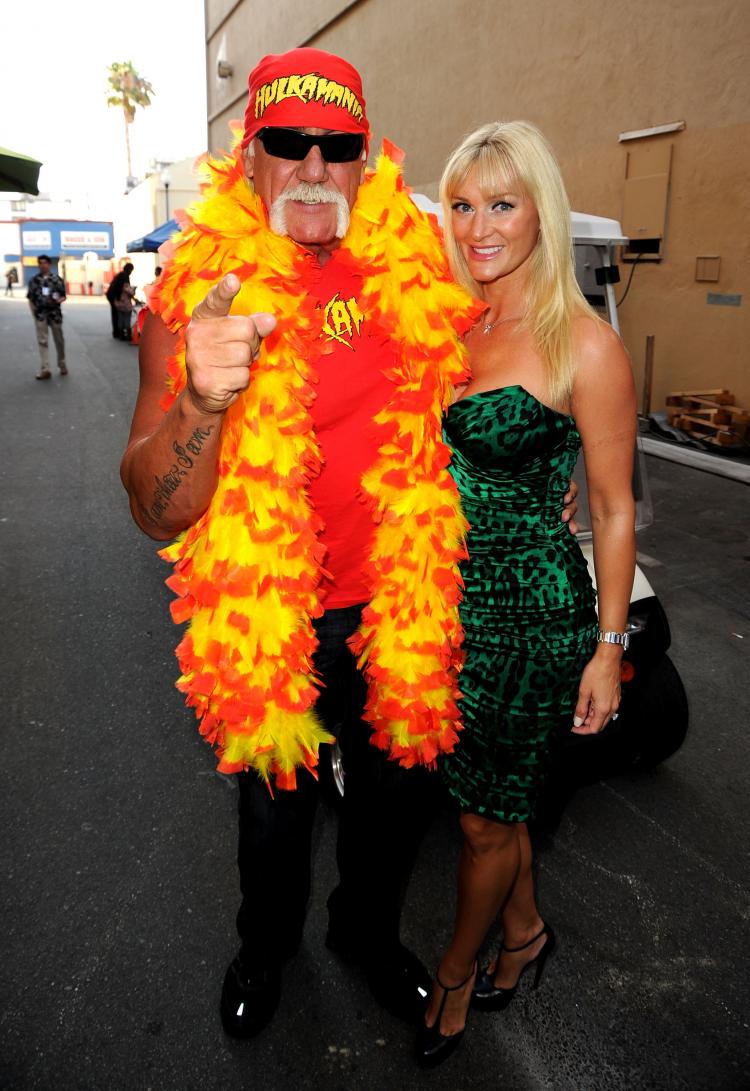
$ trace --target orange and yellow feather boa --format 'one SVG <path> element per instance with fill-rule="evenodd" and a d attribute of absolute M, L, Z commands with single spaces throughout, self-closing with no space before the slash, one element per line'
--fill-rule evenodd
<path fill-rule="evenodd" d="M 252 767 L 282 788 L 295 788 L 298 765 L 314 772 L 320 743 L 332 741 L 313 710 L 317 692 L 311 661 L 316 642 L 311 620 L 322 612 L 316 593 L 321 571 L 320 521 L 307 498 L 306 484 L 321 467 L 310 411 L 320 350 L 320 315 L 307 288 L 314 264 L 309 252 L 269 231 L 263 206 L 245 181 L 238 154 L 203 162 L 203 199 L 183 215 L 182 228 L 150 305 L 178 335 L 178 353 L 169 363 L 169 391 L 162 403 L 165 410 L 184 386 L 184 329 L 195 306 L 225 273 L 234 272 L 243 284 L 233 308 L 236 313 L 271 312 L 279 320 L 252 369 L 250 387 L 226 413 L 221 440 L 218 487 L 204 516 L 161 554 L 175 565 L 168 583 L 179 597 L 171 604 L 174 621 L 191 623 L 177 650 L 182 675 L 177 684 L 201 722 L 201 733 L 218 748 L 221 772 Z M 476 304 L 451 281 L 435 221 L 417 209 L 403 183 L 395 149 L 388 146 L 361 187 L 340 256 L 364 277 L 360 309 L 398 348 L 391 401 L 375 419 L 380 444 L 376 461 L 363 477 L 362 494 L 376 527 L 368 568 L 372 596 L 352 645 L 370 686 L 366 717 L 374 729 L 373 742 L 404 765 L 433 764 L 439 752 L 452 750 L 458 734 L 457 679 L 461 652 L 459 560 L 465 555 L 465 524 L 441 435 L 441 416 L 450 401 L 452 385 L 465 377 L 465 356 L 458 337 L 476 317 Z"/>

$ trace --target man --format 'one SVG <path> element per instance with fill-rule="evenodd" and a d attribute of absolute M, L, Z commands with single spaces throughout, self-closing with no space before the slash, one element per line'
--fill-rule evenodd
<path fill-rule="evenodd" d="M 118 306 L 124 291 L 130 290 L 130 275 L 135 267 L 128 261 L 123 267 L 113 278 L 106 291 L 106 297 L 110 305 L 111 315 L 112 337 L 116 339 L 129 339 L 130 315 L 130 307 L 127 308 L 127 336 L 125 336 L 126 325 L 123 319 L 123 313 Z"/>
<path fill-rule="evenodd" d="M 49 256 L 41 255 L 38 259 L 39 272 L 30 280 L 27 297 L 31 311 L 34 317 L 41 364 L 40 371 L 36 376 L 36 380 L 47 380 L 51 378 L 49 363 L 49 331 L 51 331 L 55 344 L 59 371 L 61 376 L 66 376 L 68 372 L 65 360 L 65 347 L 62 326 L 63 321 L 61 307 L 66 298 L 64 281 L 55 273 L 51 272 L 51 262 Z"/>
<path fill-rule="evenodd" d="M 312 703 L 338 735 L 347 775 L 336 849 L 340 883 L 329 899 L 328 947 L 364 966 L 373 995 L 392 1012 L 414 1021 L 424 1011 L 431 976 L 399 940 L 400 899 L 435 800 L 434 776 L 422 767 L 456 740 L 455 670 L 459 654 L 457 562 L 464 528 L 440 435 L 440 414 L 464 368 L 457 332 L 472 322 L 477 308 L 450 282 L 437 235 L 409 200 L 390 159 L 364 182 L 369 131 L 359 74 L 346 61 L 318 50 L 302 49 L 263 59 L 251 74 L 242 158 L 208 162 L 210 181 L 151 299 L 141 345 L 141 385 L 121 472 L 136 523 L 154 539 L 167 540 L 187 528 L 185 537 L 163 552 L 175 563 L 173 616 L 193 623 L 177 650 L 183 674 L 178 683 L 221 755 L 220 769 L 239 774 L 240 951 L 225 975 L 220 1012 L 227 1033 L 249 1038 L 269 1022 L 280 998 L 281 967 L 300 944 L 310 886 L 310 850 L 318 784 L 301 765 L 313 766 L 318 743 L 330 740 L 311 710 Z M 348 641 L 355 647 L 366 675 L 357 670 Z"/>

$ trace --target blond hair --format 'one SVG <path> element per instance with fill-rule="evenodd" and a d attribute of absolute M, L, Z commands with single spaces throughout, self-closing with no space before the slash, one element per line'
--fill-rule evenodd
<path fill-rule="evenodd" d="M 580 314 L 594 315 L 576 282 L 570 219 L 570 206 L 556 159 L 544 136 L 533 124 L 523 121 L 488 123 L 468 136 L 449 157 L 440 184 L 440 197 L 443 205 L 446 252 L 455 278 L 474 295 L 481 295 L 480 285 L 471 275 L 452 228 L 451 202 L 469 173 L 474 170 L 480 191 L 487 200 L 503 187 L 518 188 L 534 202 L 539 218 L 539 238 L 530 258 L 523 321 L 531 331 L 545 364 L 549 396 L 554 404 L 564 403 L 570 398 L 574 371 L 573 348 L 573 319 Z"/>

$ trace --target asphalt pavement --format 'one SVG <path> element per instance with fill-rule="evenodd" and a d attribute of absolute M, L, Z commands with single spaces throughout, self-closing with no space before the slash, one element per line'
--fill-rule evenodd
<path fill-rule="evenodd" d="M 321 808 L 315 842 L 315 883 L 303 948 L 285 970 L 282 1004 L 272 1025 L 254 1042 L 233 1042 L 224 1036 L 217 1011 L 221 979 L 236 946 L 235 786 L 215 771 L 215 761 L 174 687 L 176 630 L 168 616 L 167 566 L 132 524 L 118 472 L 137 383 L 137 350 L 113 340 L 105 301 L 72 299 L 64 305 L 69 377 L 35 383 L 38 364 L 32 322 L 25 300 L 0 298 L 0 572 L 2 576 L 2 708 L 0 952 L 0 1087 L 23 1091 L 237 1091 L 241 1089 L 354 1091 L 435 1088 L 463 1091 L 635 1091 L 646 1088 L 733 1091 L 750 1087 L 748 728 L 750 699 L 750 494 L 746 485 L 651 457 L 647 462 L 657 522 L 638 539 L 643 568 L 666 609 L 673 631 L 672 657 L 690 694 L 692 728 L 681 751 L 654 772 L 608 779 L 577 793 L 556 831 L 540 841 L 538 861 L 540 903 L 560 942 L 538 992 L 525 989 L 501 1015 L 472 1014 L 462 1049 L 434 1073 L 416 1071 L 411 1056 L 411 1032 L 376 1007 L 360 974 L 343 966 L 324 946 L 326 896 L 335 883 L 333 808 Z M 449 933 L 458 838 L 453 819 L 445 814 L 429 834 L 410 887 L 402 938 L 432 966 Z"/>

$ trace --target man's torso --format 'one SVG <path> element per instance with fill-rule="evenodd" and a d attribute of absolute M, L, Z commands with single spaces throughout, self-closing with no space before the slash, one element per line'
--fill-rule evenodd
<path fill-rule="evenodd" d="M 62 316 L 60 301 L 53 299 L 54 293 L 61 297 L 65 296 L 64 282 L 57 274 L 51 273 L 45 277 L 37 273 L 30 282 L 28 296 L 37 319 L 48 319 L 55 322 L 62 322 Z"/>
<path fill-rule="evenodd" d="M 394 390 L 393 382 L 384 374 L 395 360 L 395 346 L 375 330 L 359 306 L 362 278 L 342 268 L 335 253 L 320 270 L 320 276 L 313 290 L 318 302 L 324 346 L 318 365 L 319 379 L 311 412 L 323 462 L 320 474 L 310 482 L 309 493 L 312 503 L 325 524 L 321 539 L 327 550 L 323 565 L 329 575 L 323 578 L 320 589 L 322 603 L 328 609 L 345 607 L 368 601 L 370 592 L 365 570 L 374 532 L 373 516 L 359 495 L 361 476 L 374 463 L 378 449 L 373 419 L 386 405 Z"/>

